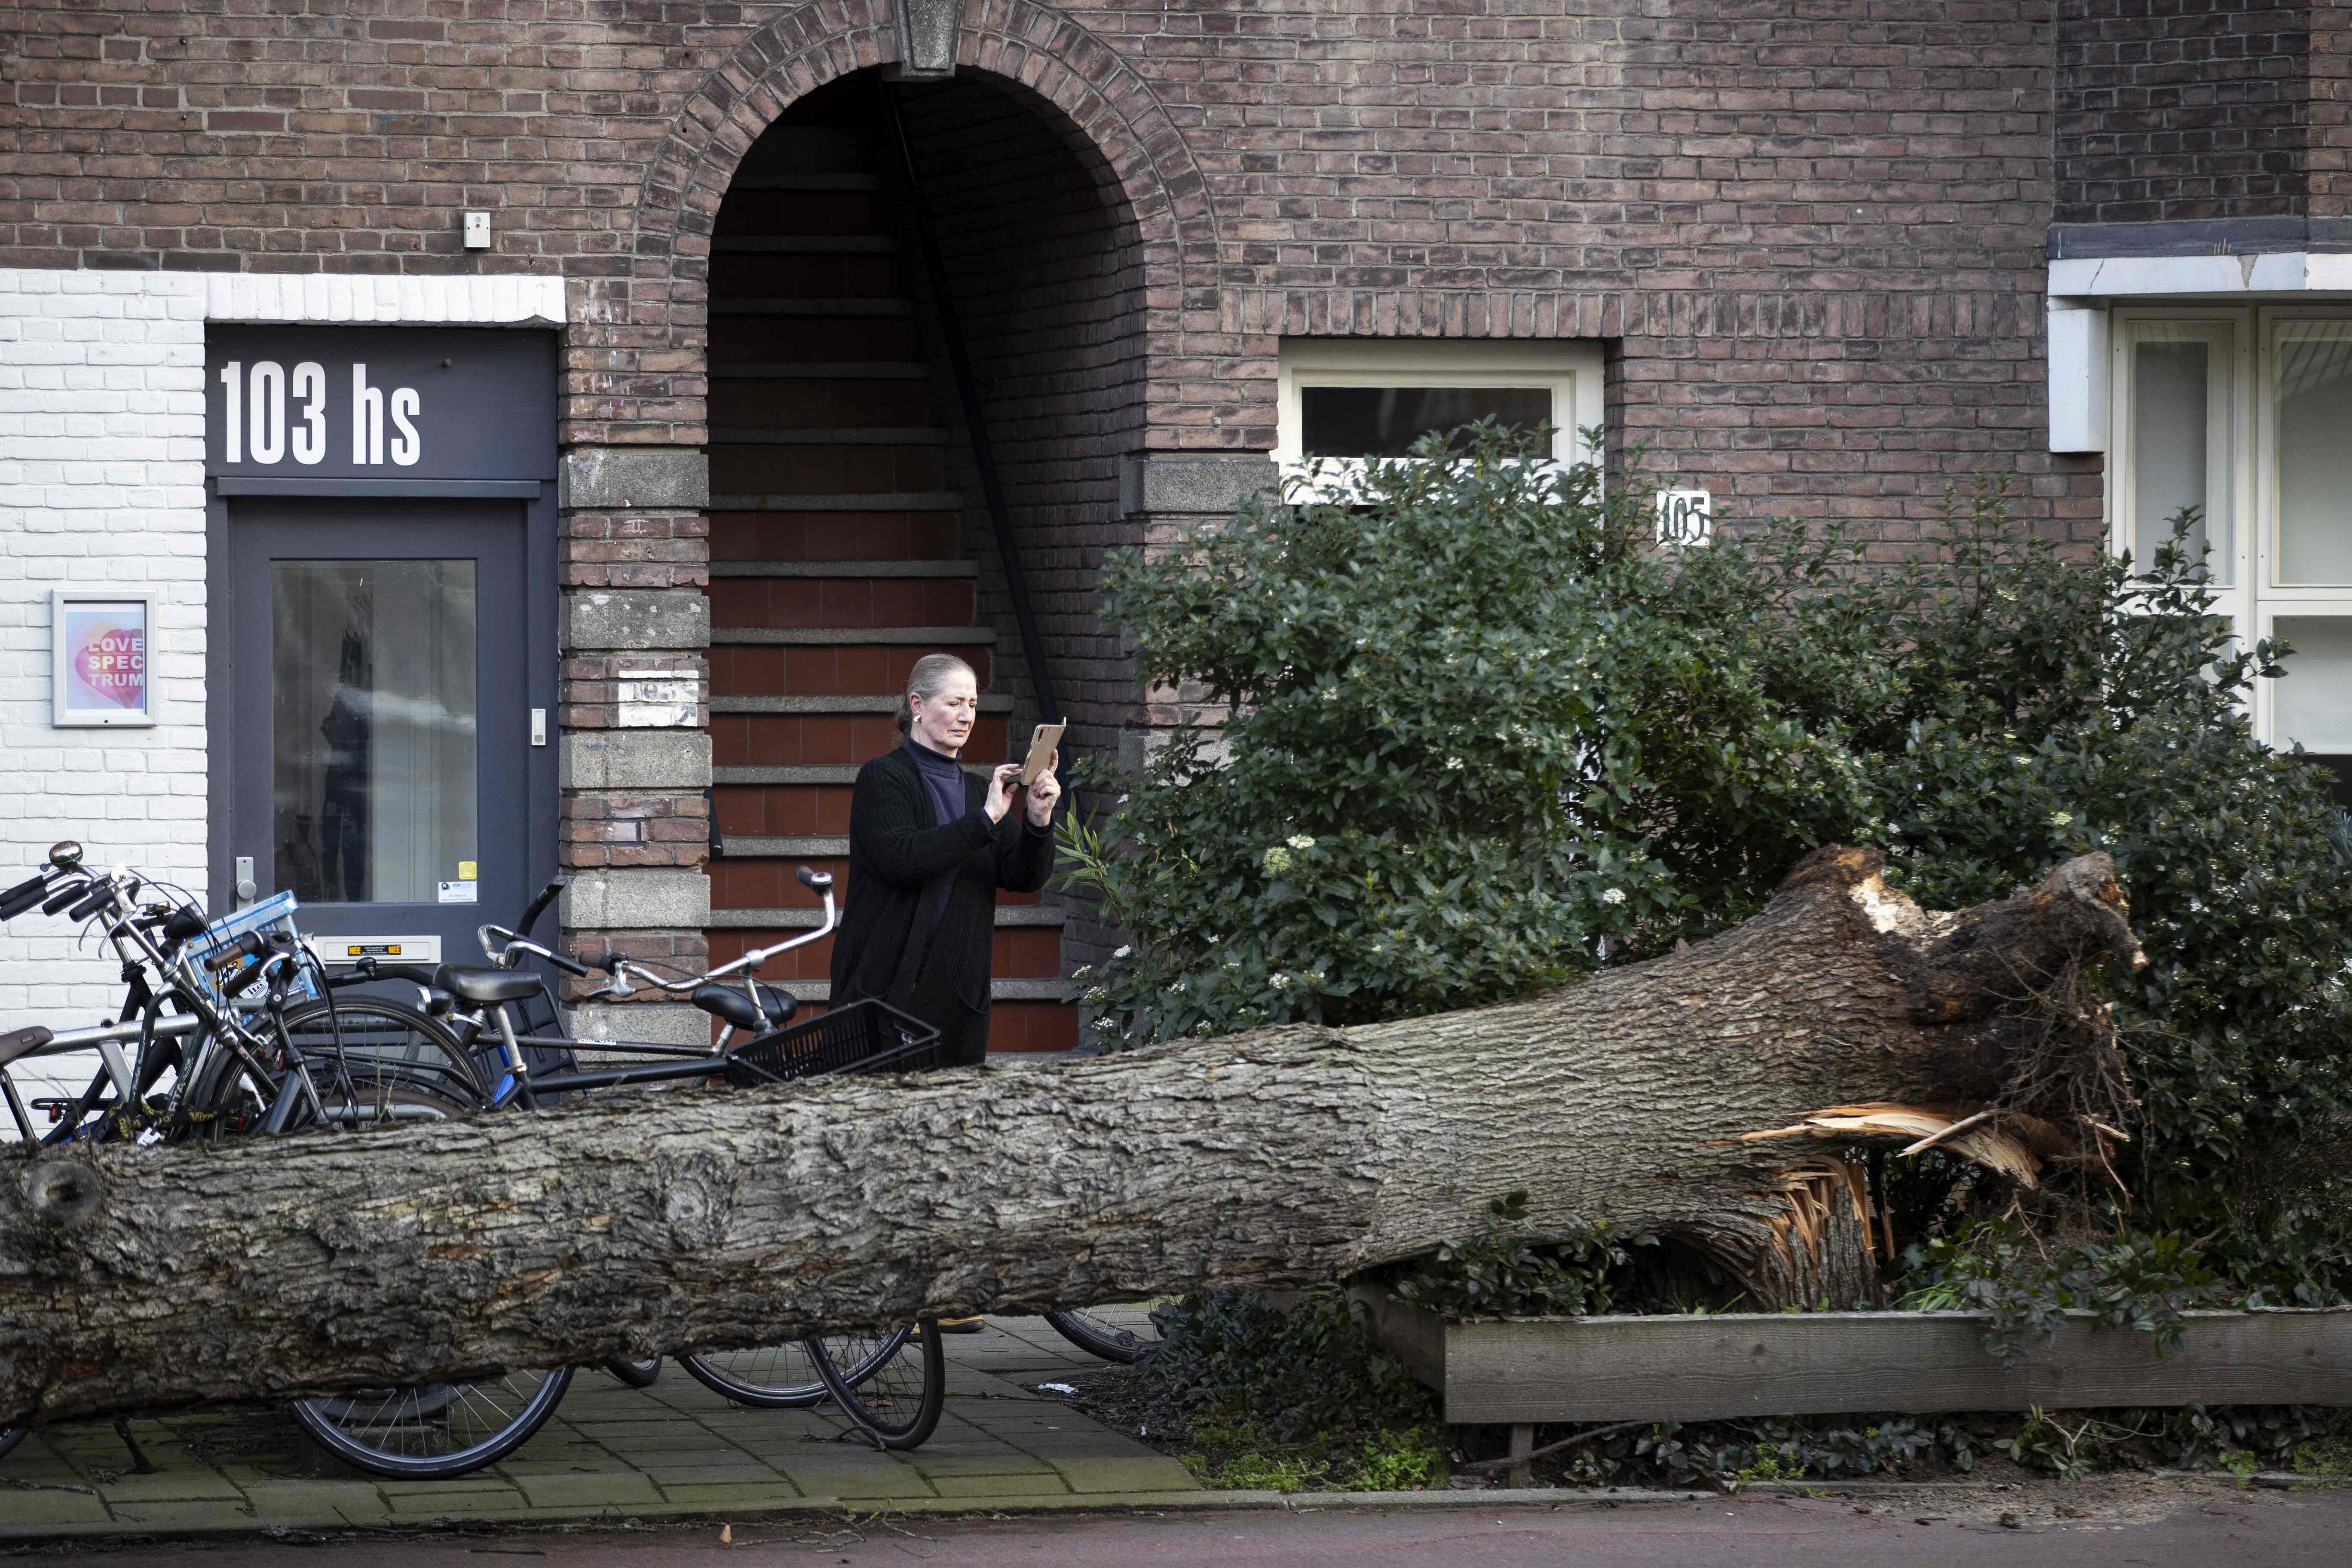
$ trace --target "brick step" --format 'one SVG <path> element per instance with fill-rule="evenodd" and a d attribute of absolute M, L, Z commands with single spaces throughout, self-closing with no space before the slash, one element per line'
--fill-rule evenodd
<path fill-rule="evenodd" d="M 918 378 L 869 378 L 831 381 L 798 378 L 718 381 L 711 383 L 707 412 L 713 426 L 782 429 L 851 425 L 875 426 L 929 426 L 940 422 L 929 381 Z"/>
<path fill-rule="evenodd" d="M 711 563 L 712 578 L 874 579 L 970 579 L 978 576 L 977 564 L 963 559 L 849 559 L 845 560 L 731 560 Z M 962 625 L 963 617 L 936 623 L 940 625 Z"/>
<path fill-rule="evenodd" d="M 864 127 L 786 122 L 769 127 L 745 156 L 738 179 L 744 174 L 762 175 L 852 172 L 864 173 L 872 169 L 873 135 Z"/>
<path fill-rule="evenodd" d="M 825 381 L 885 380 L 928 381 L 930 374 L 927 363 L 908 361 L 806 362 L 788 360 L 726 362 L 713 355 L 709 374 L 714 396 L 719 384 L 729 380 L 806 380 Z"/>
<path fill-rule="evenodd" d="M 761 298 L 789 297 L 906 299 L 908 291 L 891 258 L 855 253 L 808 254 L 735 253 L 714 255 L 710 259 L 709 290 L 714 300 L 732 297 Z"/>
<path fill-rule="evenodd" d="M 780 693 L 747 696 L 714 697 L 709 705 L 713 715 L 785 714 L 859 714 L 878 713 L 895 718 L 898 695 L 887 692 L 879 694 Z M 1007 695 L 982 693 L 977 700 L 983 714 L 1012 711 L 1013 699 Z"/>
<path fill-rule="evenodd" d="M 715 510 L 754 512 L 897 512 L 918 511 L 960 512 L 962 498 L 955 492 L 937 491 L 902 492 L 878 491 L 870 493 L 744 492 L 717 492 L 710 502 Z"/>
<path fill-rule="evenodd" d="M 881 209 L 878 184 L 861 188 L 831 187 L 786 189 L 733 184 L 724 199 L 713 227 L 714 238 L 721 243 L 731 237 L 812 237 L 872 234 L 887 226 L 887 217 Z"/>
<path fill-rule="evenodd" d="M 730 495 L 901 498 L 884 510 L 950 510 L 924 503 L 950 494 L 943 447 L 917 445 L 858 445 L 821 447 L 794 444 L 719 446 L 708 452 L 713 496 Z M 854 505 L 825 510 L 873 510 Z"/>
<path fill-rule="evenodd" d="M 856 315 L 806 318 L 771 316 L 733 316 L 711 334 L 709 368 L 714 375 L 723 375 L 732 364 L 744 361 L 923 363 L 913 320 L 908 317 Z"/>
<path fill-rule="evenodd" d="M 1053 987 L 1049 995 L 1038 999 L 1060 1000 L 1067 987 L 1061 976 L 1061 937 L 1055 928 L 1013 928 L 996 929 L 992 939 L 992 986 L 1010 981 L 1046 982 Z M 762 981 L 824 980 L 828 976 L 835 936 L 829 936 L 772 959 L 760 969 Z M 713 964 L 730 962 L 751 951 L 789 939 L 789 930 L 710 930 L 707 938 Z"/>
<path fill-rule="evenodd" d="M 718 572 L 715 563 L 707 595 L 713 623 L 728 626 L 835 628 L 898 627 L 970 624 L 973 615 L 973 584 L 968 577 L 929 578 L 901 574 L 820 576 L 771 573 Z M 729 563 L 729 566 L 771 566 L 773 563 Z"/>
<path fill-rule="evenodd" d="M 895 697 L 877 711 L 728 712 L 715 700 L 709 728 L 714 765 L 774 767 L 802 764 L 857 764 L 898 747 L 903 740 L 895 723 Z M 1008 724 L 1002 713 L 984 713 L 977 720 L 966 753 L 980 758 L 1006 758 Z"/>
<path fill-rule="evenodd" d="M 967 640 L 960 642 L 933 639 L 917 645 L 813 645 L 730 644 L 713 647 L 709 652 L 709 690 L 714 698 L 782 691 L 802 694 L 903 693 L 914 664 L 928 653 L 952 649 L 971 664 L 980 683 L 985 687 L 992 674 L 991 650 Z M 795 628 L 729 628 L 739 635 L 785 635 Z M 727 634 L 714 630 L 714 643 Z"/>
<path fill-rule="evenodd" d="M 800 174 L 738 174 L 730 184 L 729 195 L 738 191 L 877 191 L 884 188 L 878 176 L 864 173 L 836 172 Z"/>
<path fill-rule="evenodd" d="M 997 640 L 997 632 L 992 628 L 959 626 L 814 627 L 768 627 L 715 626 L 711 635 L 714 645 L 809 647 L 826 647 L 915 646 L 924 647 L 991 647 Z"/>
<path fill-rule="evenodd" d="M 950 442 L 951 433 L 946 427 L 929 426 L 810 426 L 797 427 L 712 426 L 709 430 L 708 446 L 781 447 L 835 446 L 861 447 L 944 447 Z"/>
<path fill-rule="evenodd" d="M 901 317 L 914 315 L 914 301 L 904 298 L 866 297 L 753 295 L 720 298 L 713 295 L 707 310 L 711 316 L 862 316 Z"/>
<path fill-rule="evenodd" d="M 797 880 L 796 870 L 803 865 L 835 876 L 836 899 L 846 896 L 847 859 L 813 857 L 730 858 L 721 857 L 707 864 L 714 910 L 818 910 L 822 900 Z M 1041 893 L 998 892 L 999 907 L 1044 908 Z M 840 837 L 845 856 L 846 837 Z"/>
<path fill-rule="evenodd" d="M 822 901 L 797 881 L 796 871 L 803 865 L 835 876 L 836 899 L 846 896 L 847 859 L 794 858 L 715 859 L 708 865 L 714 911 L 818 910 Z M 999 907 L 1044 908 L 1041 893 L 998 891 Z"/>
<path fill-rule="evenodd" d="M 877 256 L 896 254 L 901 247 L 894 237 L 866 234 L 820 234 L 816 235 L 767 235 L 714 237 L 711 243 L 713 254 L 758 255 L 846 255 Z"/>
<path fill-rule="evenodd" d="M 715 511 L 710 515 L 712 560 L 717 563 L 817 563 L 942 561 L 955 556 L 960 546 L 960 518 L 950 512 L 874 513 L 811 512 L 782 513 Z"/>
<path fill-rule="evenodd" d="M 709 924 L 711 930 L 772 931 L 780 933 L 814 929 L 823 923 L 822 909 L 815 908 L 713 909 Z M 999 928 L 1062 928 L 1066 922 L 1066 910 L 1055 905 L 1001 903 L 994 911 L 994 925 Z M 750 944 L 753 947 L 769 944 L 765 939 Z M 1011 896 L 1000 892 L 1000 899 Z M 784 940 L 781 934 L 772 940 Z"/>

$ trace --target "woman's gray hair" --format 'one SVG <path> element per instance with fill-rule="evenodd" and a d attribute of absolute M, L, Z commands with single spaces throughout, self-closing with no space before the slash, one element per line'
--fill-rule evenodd
<path fill-rule="evenodd" d="M 954 655 L 946 653 L 930 653 L 918 659 L 910 670 L 897 715 L 897 726 L 901 735 L 911 735 L 911 698 L 919 696 L 928 701 L 936 700 L 943 689 L 950 673 L 960 671 L 971 677 L 977 686 L 977 673 L 968 662 Z"/>

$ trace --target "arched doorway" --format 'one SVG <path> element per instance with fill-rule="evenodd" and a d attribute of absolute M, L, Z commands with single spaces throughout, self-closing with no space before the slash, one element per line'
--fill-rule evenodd
<path fill-rule="evenodd" d="M 710 953 L 720 962 L 815 923 L 814 901 L 792 876 L 801 863 L 845 873 L 850 785 L 858 763 L 896 745 L 895 699 L 913 660 L 932 650 L 957 652 L 982 674 L 984 712 L 967 762 L 1000 762 L 1041 712 L 1041 676 L 1081 750 L 1111 744 L 1124 690 L 1104 675 L 1091 569 L 1118 525 L 1118 462 L 1142 428 L 1141 247 L 1115 181 L 1055 109 L 1018 86 L 971 73 L 942 84 L 895 84 L 865 71 L 809 95 L 772 125 L 740 163 L 713 228 L 709 302 L 711 700 L 715 814 Z M 1004 896 L 996 933 L 992 1049 L 1062 1050 L 1076 1043 L 1076 1012 L 1063 999 L 1065 910 L 1051 900 Z M 822 942 L 802 951 L 797 970 L 769 970 L 808 1002 L 823 1001 L 830 953 Z"/>

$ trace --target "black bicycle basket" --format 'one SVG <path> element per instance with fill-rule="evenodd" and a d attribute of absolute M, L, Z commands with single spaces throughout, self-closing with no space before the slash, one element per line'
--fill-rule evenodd
<path fill-rule="evenodd" d="M 841 1072 L 906 1072 L 937 1068 L 940 1031 L 875 998 L 855 1002 L 759 1038 L 726 1054 L 726 1078 L 730 1086 L 742 1088 Z"/>

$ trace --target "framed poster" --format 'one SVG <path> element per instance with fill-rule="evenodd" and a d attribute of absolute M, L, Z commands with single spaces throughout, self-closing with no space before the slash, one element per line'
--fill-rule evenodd
<path fill-rule="evenodd" d="M 58 727 L 144 727 L 157 723 L 150 657 L 153 595 L 146 593 L 62 589 L 52 591 L 52 725 Z"/>

